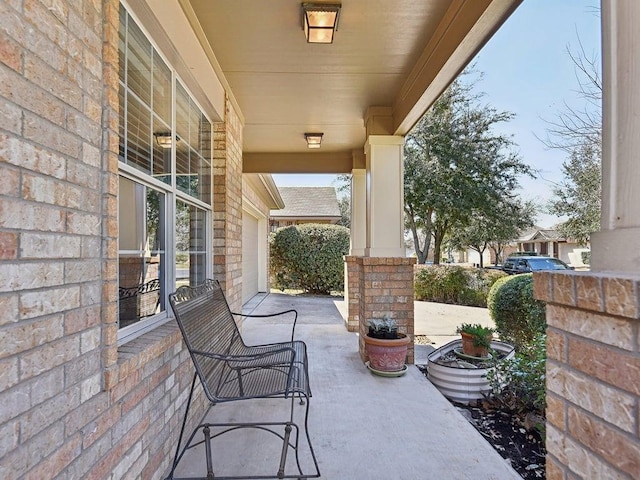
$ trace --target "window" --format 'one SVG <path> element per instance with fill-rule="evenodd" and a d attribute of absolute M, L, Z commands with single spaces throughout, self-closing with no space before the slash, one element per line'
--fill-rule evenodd
<path fill-rule="evenodd" d="M 167 295 L 178 286 L 200 284 L 206 279 L 209 251 L 207 234 L 210 230 L 212 184 L 211 179 L 212 125 L 188 91 L 123 5 L 120 9 L 119 48 L 120 84 L 119 167 L 119 342 L 124 343 L 167 320 Z"/>

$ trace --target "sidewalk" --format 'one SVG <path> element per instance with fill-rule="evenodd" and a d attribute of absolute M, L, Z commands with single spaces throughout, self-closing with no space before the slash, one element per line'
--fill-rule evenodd
<path fill-rule="evenodd" d="M 383 378 L 371 374 L 359 359 L 357 334 L 346 331 L 343 314 L 345 302 L 328 297 L 294 296 L 273 293 L 256 301 L 254 313 L 264 314 L 294 308 L 299 312 L 296 338 L 304 340 L 308 346 L 311 388 L 309 430 L 324 480 L 420 480 L 429 478 L 467 480 L 517 480 L 521 478 L 508 464 L 437 390 L 415 366 L 410 366 L 406 374 L 398 378 Z M 225 443 L 218 457 L 224 461 L 224 469 L 232 472 L 264 467 L 271 459 L 265 456 L 251 464 L 247 456 L 259 453 L 262 445 L 246 439 L 238 438 L 232 443 Z M 243 326 L 243 333 L 249 343 L 262 343 L 287 338 L 288 326 L 259 319 L 247 319 Z M 216 406 L 208 415 L 219 420 L 224 416 L 239 418 L 253 417 L 264 418 L 274 413 L 270 404 L 266 407 L 259 400 Z M 450 332 L 450 326 L 444 326 L 435 312 L 424 305 L 417 305 L 421 319 L 421 332 L 439 338 Z M 192 458 L 184 458 L 189 468 L 195 468 Z M 431 330 L 430 324 L 439 325 L 439 330 Z"/>
<path fill-rule="evenodd" d="M 484 326 L 495 327 L 486 308 L 473 307 L 417 301 L 414 304 L 414 335 L 425 335 L 430 341 L 430 345 L 415 345 L 415 364 L 427 364 L 427 355 L 437 348 L 453 340 L 460 338 L 455 329 L 462 323 L 479 323 Z"/>

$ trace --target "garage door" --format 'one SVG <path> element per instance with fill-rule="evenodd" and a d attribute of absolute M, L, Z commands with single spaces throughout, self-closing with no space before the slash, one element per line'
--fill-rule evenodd
<path fill-rule="evenodd" d="M 257 294 L 259 290 L 258 285 L 258 272 L 259 268 L 258 261 L 258 219 L 254 217 L 245 211 L 243 214 L 242 240 L 243 244 L 243 289 L 242 298 L 243 304 Z"/>

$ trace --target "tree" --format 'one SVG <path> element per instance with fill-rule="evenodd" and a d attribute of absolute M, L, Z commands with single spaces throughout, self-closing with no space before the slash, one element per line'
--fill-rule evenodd
<path fill-rule="evenodd" d="M 338 196 L 338 204 L 341 215 L 341 220 L 337 223 L 340 225 L 349 228 L 351 227 L 351 219 L 350 217 L 351 213 L 350 194 L 351 174 L 342 174 L 337 176 L 333 183 L 337 186 L 335 186 Z"/>
<path fill-rule="evenodd" d="M 567 216 L 568 220 L 559 226 L 560 233 L 566 238 L 573 238 L 581 245 L 586 245 L 592 232 L 599 230 L 601 213 L 601 156 L 600 145 L 586 139 L 582 145 L 574 148 L 569 157 L 563 164 L 562 168 L 564 179 L 560 184 L 553 188 L 555 198 L 549 202 L 548 208 L 550 213 L 560 216 Z"/>
<path fill-rule="evenodd" d="M 407 137 L 405 147 L 405 212 L 407 228 L 411 230 L 419 263 L 425 263 L 429 252 L 431 237 L 434 242 L 434 263 L 439 263 L 442 244 L 448 233 L 469 223 L 473 215 L 495 216 L 492 211 L 513 195 L 519 186 L 518 175 L 531 174 L 531 170 L 512 149 L 513 143 L 510 139 L 493 131 L 494 125 L 510 120 L 514 114 L 499 111 L 479 102 L 482 95 L 473 93 L 474 82 L 466 84 L 458 77 L 425 114 Z M 424 234 L 424 242 L 420 241 L 419 231 Z"/>
<path fill-rule="evenodd" d="M 602 118 L 601 114 L 602 94 L 602 84 L 597 57 L 588 58 L 579 39 L 579 49 L 575 53 L 568 49 L 568 53 L 575 67 L 579 95 L 584 101 L 583 108 L 579 110 L 565 104 L 564 110 L 558 113 L 558 118 L 554 121 L 550 121 L 546 139 L 542 141 L 549 147 L 563 150 L 569 154 L 562 166 L 563 180 L 553 188 L 554 197 L 549 201 L 547 206 L 549 213 L 569 218 L 558 227 L 563 236 L 577 240 L 580 245 L 588 244 L 591 232 L 600 230 L 602 133 Z"/>
<path fill-rule="evenodd" d="M 495 265 L 500 262 L 504 246 L 514 240 L 522 230 L 533 226 L 533 220 L 535 216 L 535 205 L 530 201 L 523 202 L 517 197 L 506 198 L 492 209 L 479 209 L 475 211 L 469 223 L 463 228 L 457 230 L 453 233 L 451 243 L 459 248 L 469 248 L 479 253 L 480 259 L 480 267 L 484 267 L 483 253 L 489 248 L 493 250 L 496 258 Z"/>

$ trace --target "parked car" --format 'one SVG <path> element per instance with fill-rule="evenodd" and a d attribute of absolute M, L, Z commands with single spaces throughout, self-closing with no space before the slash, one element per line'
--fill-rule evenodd
<path fill-rule="evenodd" d="M 503 271 L 510 274 L 528 273 L 531 272 L 549 270 L 573 270 L 573 267 L 558 259 L 550 257 L 540 256 L 509 256 L 503 264 Z"/>

